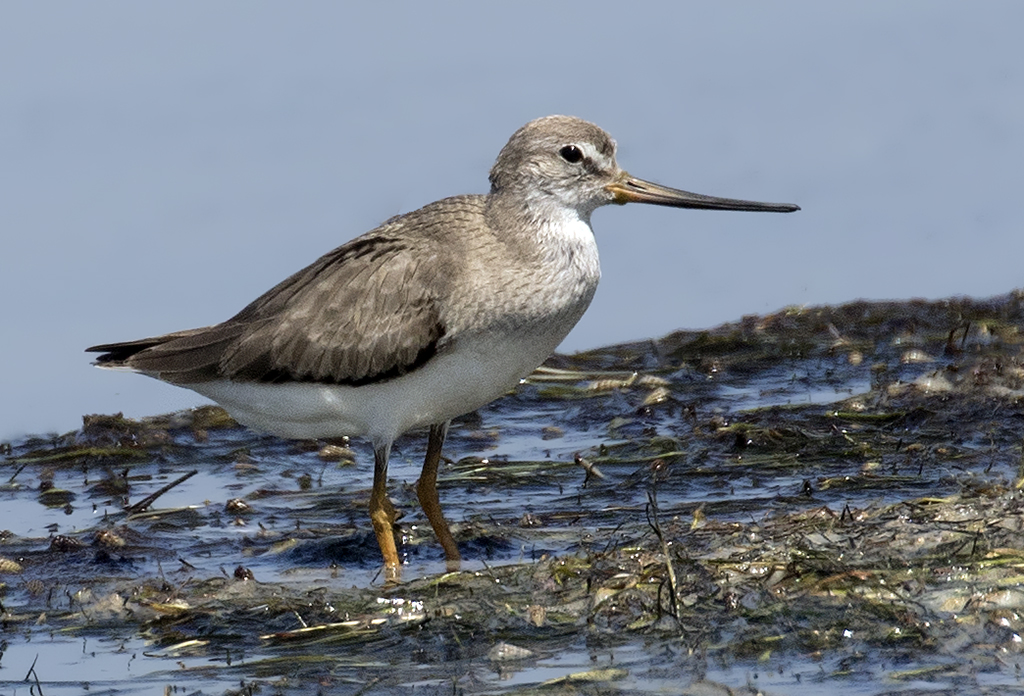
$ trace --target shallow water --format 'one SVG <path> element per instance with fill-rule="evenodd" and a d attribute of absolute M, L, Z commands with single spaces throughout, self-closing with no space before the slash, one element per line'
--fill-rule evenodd
<path fill-rule="evenodd" d="M 365 512 L 372 476 L 372 454 L 363 442 L 337 450 L 252 434 L 210 408 L 135 423 L 115 417 L 89 418 L 79 432 L 9 443 L 0 484 L 0 587 L 4 632 L 0 649 L 0 693 L 153 693 L 398 693 L 680 693 L 891 693 L 1017 693 L 1024 618 L 1024 503 L 1019 492 L 1024 431 L 1024 370 L 1019 366 L 1021 303 L 1015 295 L 983 301 L 882 303 L 799 310 L 569 357 L 556 356 L 515 393 L 453 424 L 438 486 L 465 560 L 461 574 L 450 575 L 413 492 L 426 435 L 417 432 L 395 443 L 389 491 L 398 509 L 404 584 L 382 586 L 376 542 Z M 128 508 L 194 471 L 143 509 Z M 577 454 L 600 473 L 588 476 Z"/>

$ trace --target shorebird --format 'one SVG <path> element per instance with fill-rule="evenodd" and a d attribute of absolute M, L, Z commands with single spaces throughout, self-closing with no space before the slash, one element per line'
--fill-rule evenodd
<path fill-rule="evenodd" d="M 491 168 L 489 194 L 450 197 L 397 217 L 337 248 L 274 287 L 222 324 L 138 340 L 92 346 L 99 367 L 129 369 L 197 392 L 221 404 L 240 424 L 285 438 L 367 437 L 374 448 L 375 465 L 369 512 L 389 580 L 398 579 L 400 563 L 394 536 L 395 511 L 385 491 L 389 457 L 393 440 L 408 430 L 429 425 L 427 451 L 417 487 L 418 499 L 444 551 L 449 568 L 458 568 L 460 553 L 442 513 L 435 484 L 442 448 L 451 419 L 479 408 L 506 393 L 548 358 L 589 306 L 600 277 L 598 251 L 590 223 L 592 211 L 604 205 L 635 202 L 685 208 L 779 212 L 797 211 L 799 206 L 712 197 L 661 186 L 629 175 L 616 164 L 616 143 L 600 127 L 574 117 L 548 116 L 528 123 L 513 134 Z"/>

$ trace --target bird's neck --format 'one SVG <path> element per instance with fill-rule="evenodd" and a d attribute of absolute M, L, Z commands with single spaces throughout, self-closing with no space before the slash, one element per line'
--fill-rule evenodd
<path fill-rule="evenodd" d="M 485 211 L 488 224 L 517 260 L 520 268 L 539 273 L 547 279 L 558 277 L 563 280 L 555 285 L 557 292 L 568 296 L 557 298 L 556 304 L 580 302 L 583 309 L 588 303 L 600 277 L 599 259 L 596 241 L 590 225 L 590 210 L 581 211 L 557 203 L 549 196 L 524 197 L 520 196 L 499 197 L 491 195 Z M 549 280 L 543 286 L 551 284 Z"/>
<path fill-rule="evenodd" d="M 485 212 L 488 225 L 502 236 L 509 238 L 516 238 L 524 236 L 536 237 L 539 233 L 545 237 L 560 237 L 563 231 L 569 235 L 568 241 L 574 243 L 581 241 L 592 243 L 592 232 L 590 232 L 590 209 L 581 210 L 563 205 L 556 199 L 548 195 L 526 193 L 517 195 L 513 191 L 506 194 L 493 193 L 488 196 Z M 588 240 L 576 240 L 581 230 L 586 230 Z M 557 240 L 545 239 L 549 243 Z"/>

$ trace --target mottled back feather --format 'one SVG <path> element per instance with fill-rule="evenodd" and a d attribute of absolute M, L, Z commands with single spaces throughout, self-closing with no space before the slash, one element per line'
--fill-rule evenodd
<path fill-rule="evenodd" d="M 398 376 L 418 368 L 445 346 L 447 335 L 439 300 L 447 293 L 453 269 L 442 262 L 441 248 L 451 237 L 446 228 L 451 221 L 435 203 L 409 214 L 391 219 L 382 226 L 335 249 L 262 295 L 233 317 L 220 324 L 137 341 L 94 346 L 87 351 L 100 353 L 97 364 L 128 367 L 180 385 L 216 378 L 260 382 L 304 381 L 356 385 Z M 466 196 L 448 200 L 460 216 L 482 217 L 482 197 Z"/>

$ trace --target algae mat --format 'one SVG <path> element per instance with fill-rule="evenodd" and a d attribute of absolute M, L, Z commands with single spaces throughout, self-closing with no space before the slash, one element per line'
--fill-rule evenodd
<path fill-rule="evenodd" d="M 88 415 L 77 432 L 5 443 L 0 478 L 0 693 L 89 694 L 737 693 L 804 694 L 1024 693 L 1020 674 L 1024 596 L 1024 499 L 1021 492 L 1024 378 L 1021 295 L 984 299 L 797 308 L 704 331 L 551 359 L 522 389 L 453 424 L 440 481 L 442 501 L 467 563 L 460 573 L 448 573 L 412 489 L 425 440 L 420 432 L 398 442 L 393 458 L 391 496 L 404 515 L 396 531 L 405 563 L 404 583 L 385 588 L 378 577 L 378 551 L 366 514 L 373 458 L 361 442 L 289 442 L 250 433 L 213 406 L 140 421 Z"/>

